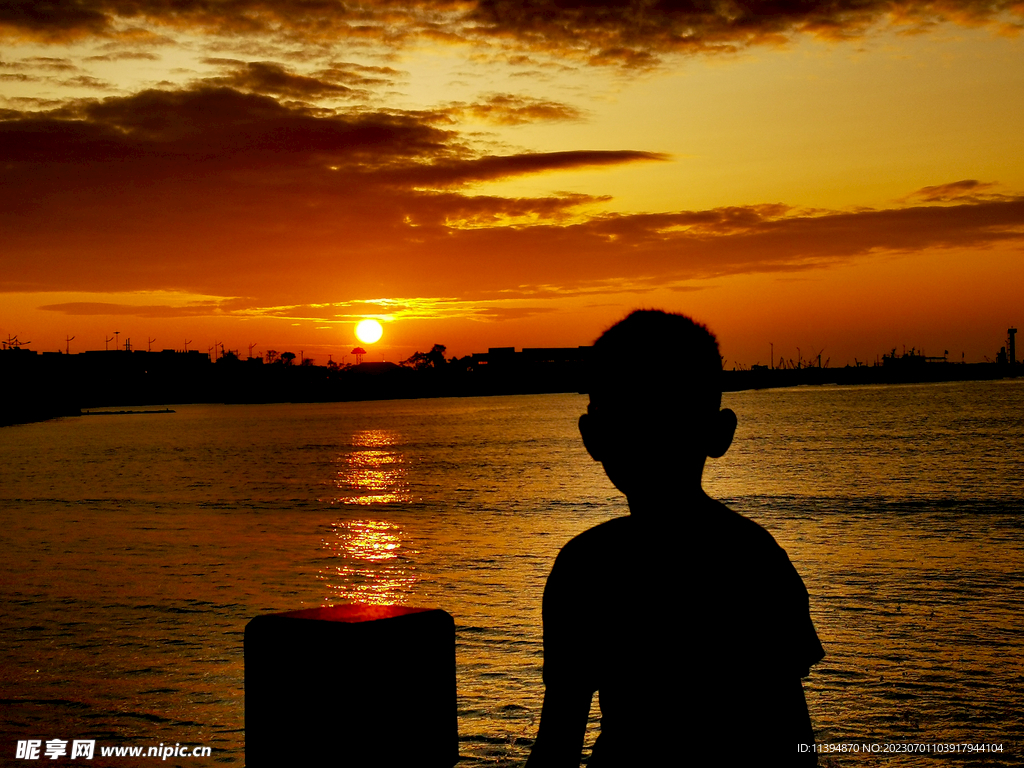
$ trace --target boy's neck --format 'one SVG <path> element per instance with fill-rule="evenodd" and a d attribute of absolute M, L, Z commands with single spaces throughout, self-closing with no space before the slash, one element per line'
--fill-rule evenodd
<path fill-rule="evenodd" d="M 689 513 L 704 508 L 712 502 L 699 484 L 687 486 L 682 489 L 677 488 L 656 492 L 649 491 L 630 494 L 627 498 L 631 516 L 646 519 Z"/>

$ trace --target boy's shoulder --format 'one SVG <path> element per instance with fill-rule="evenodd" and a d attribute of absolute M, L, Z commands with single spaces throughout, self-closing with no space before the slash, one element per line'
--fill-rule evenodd
<path fill-rule="evenodd" d="M 590 550 L 621 549 L 638 541 L 658 546 L 669 546 L 685 542 L 687 547 L 705 546 L 715 548 L 722 546 L 745 553 L 758 550 L 773 553 L 781 548 L 770 533 L 758 523 L 729 508 L 720 502 L 709 499 L 702 509 L 669 514 L 656 520 L 645 520 L 629 515 L 608 520 L 582 532 L 567 543 L 562 549 L 572 554 L 581 554 Z"/>
<path fill-rule="evenodd" d="M 626 543 L 635 537 L 635 521 L 631 516 L 627 515 L 606 521 L 584 531 L 577 535 L 562 547 L 558 557 L 559 560 L 595 557 L 600 557 L 605 551 L 619 549 Z"/>
<path fill-rule="evenodd" d="M 699 525 L 694 525 L 694 532 L 710 539 L 716 539 L 730 543 L 734 547 L 744 547 L 773 553 L 777 550 L 784 552 L 769 531 L 755 521 L 727 507 L 720 502 L 714 501 L 715 513 L 704 518 Z"/>
<path fill-rule="evenodd" d="M 785 551 L 761 525 L 717 502 L 712 502 L 698 514 L 680 514 L 668 520 L 649 520 L 625 516 L 606 521 L 577 535 L 562 548 L 552 570 L 553 589 L 584 590 L 599 584 L 635 581 L 641 579 L 696 580 L 720 585 L 725 591 L 745 589 L 754 592 L 778 590 L 806 599 L 806 589 Z"/>

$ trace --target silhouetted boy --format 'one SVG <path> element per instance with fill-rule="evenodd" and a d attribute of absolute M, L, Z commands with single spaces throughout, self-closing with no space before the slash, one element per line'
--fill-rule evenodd
<path fill-rule="evenodd" d="M 814 752 L 798 752 L 798 744 L 812 744 L 813 734 L 800 680 L 825 655 L 809 616 L 808 593 L 785 552 L 763 528 L 706 496 L 701 485 L 705 459 L 725 454 L 736 429 L 736 414 L 721 407 L 721 359 L 714 335 L 687 317 L 658 311 L 636 311 L 604 333 L 595 344 L 589 384 L 590 404 L 578 423 L 585 447 L 627 499 L 631 514 L 603 523 L 577 536 L 561 550 L 546 585 L 543 607 L 545 695 L 538 737 L 527 765 L 531 768 L 578 766 L 592 695 L 598 690 L 602 725 L 589 766 L 774 766 L 815 763 Z"/>

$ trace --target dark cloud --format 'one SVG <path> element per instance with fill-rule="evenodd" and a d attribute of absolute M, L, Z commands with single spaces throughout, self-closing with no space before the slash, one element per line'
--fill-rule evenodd
<path fill-rule="evenodd" d="M 114 12 L 112 5 L 104 2 L 76 2 L 68 0 L 41 3 L 34 0 L 8 0 L 0 5 L 0 31 L 7 30 L 9 34 L 55 42 L 89 35 L 106 33 L 111 25 Z"/>
<path fill-rule="evenodd" d="M 327 78 L 334 82 L 342 83 L 354 87 L 379 87 L 392 84 L 405 73 L 390 67 L 364 65 L 351 62 L 332 62 L 330 66 L 317 71 L 317 76 Z"/>
<path fill-rule="evenodd" d="M 17 72 L 31 71 L 35 73 L 45 72 L 64 73 L 76 71 L 80 69 L 68 59 L 52 57 L 26 57 L 16 61 L 0 61 L 0 69 L 13 70 Z"/>
<path fill-rule="evenodd" d="M 991 196 L 987 191 L 999 185 L 992 183 L 988 183 L 975 180 L 962 180 L 944 184 L 924 187 L 907 196 L 902 200 L 914 200 L 922 202 L 947 202 L 955 200 L 974 199 L 979 199 L 983 196 Z"/>
<path fill-rule="evenodd" d="M 87 89 L 94 91 L 114 90 L 113 84 L 95 77 L 87 75 L 79 75 L 75 77 L 64 79 L 59 81 L 59 85 L 66 87 Z"/>
<path fill-rule="evenodd" d="M 585 116 L 582 111 L 568 104 L 513 94 L 491 94 L 480 101 L 473 103 L 455 103 L 448 106 L 447 111 L 455 117 L 469 116 L 475 119 L 501 125 L 516 125 L 540 122 L 565 121 L 579 121 Z"/>
<path fill-rule="evenodd" d="M 259 166 L 287 166 L 316 162 L 315 174 L 338 169 L 361 173 L 361 182 L 432 184 L 446 186 L 546 171 L 663 159 L 660 154 L 632 151 L 578 151 L 479 157 L 465 148 L 456 132 L 436 126 L 447 121 L 445 114 L 372 112 L 330 113 L 294 105 L 285 105 L 268 96 L 245 93 L 225 87 L 204 87 L 183 91 L 146 91 L 130 96 L 78 102 L 48 113 L 9 113 L 0 126 L 0 158 L 14 163 L 9 170 L 71 161 L 85 168 L 99 161 L 136 159 L 146 172 L 163 162 L 212 161 L 230 165 L 246 154 Z"/>
<path fill-rule="evenodd" d="M 228 35 L 282 34 L 300 37 L 308 42 L 329 41 L 341 38 L 394 42 L 412 34 L 444 37 L 445 31 L 437 19 L 438 12 L 454 8 L 456 4 L 443 1 L 418 3 L 391 2 L 385 0 L 352 6 L 339 0 L 233 0 L 223 3 L 212 3 L 201 0 L 54 0 L 43 3 L 33 0 L 6 0 L 0 7 L 0 30 L 6 29 L 10 35 L 56 43 L 87 36 L 115 36 L 123 24 L 145 22 L 198 32 Z"/>
<path fill-rule="evenodd" d="M 650 215 L 606 215 L 581 225 L 592 237 L 610 239 L 623 247 L 648 246 L 652 253 L 675 248 L 678 254 L 700 256 L 685 260 L 694 276 L 709 276 L 737 271 L 799 268 L 879 252 L 905 252 L 939 248 L 983 248 L 1002 242 L 1024 242 L 1024 196 L 1000 201 L 972 203 L 949 207 L 924 206 L 895 209 L 801 213 L 779 204 L 722 208 L 708 211 Z"/>
<path fill-rule="evenodd" d="M 975 24 L 1022 12 L 1019 0 L 732 0 L 728 2 L 701 0 L 477 0 L 469 3 L 450 0 L 380 0 L 351 5 L 340 0 L 233 0 L 222 4 L 200 0 L 60 0 L 8 0 L 0 6 L 0 33 L 52 41 L 92 35 L 111 35 L 126 23 L 146 22 L 199 32 L 235 35 L 281 34 L 313 44 L 341 39 L 396 44 L 408 39 L 510 43 L 512 47 L 600 63 L 650 66 L 660 54 L 729 51 L 755 44 L 776 44 L 798 33 L 831 39 L 855 38 L 885 20 L 920 30 L 941 21 Z"/>
<path fill-rule="evenodd" d="M 97 55 L 86 57 L 84 61 L 92 61 L 109 62 L 139 60 L 157 61 L 161 58 L 153 53 L 141 51 L 120 51 L 107 54 Z"/>
<path fill-rule="evenodd" d="M 615 165 L 640 161 L 662 161 L 668 158 L 663 154 L 630 150 L 604 151 L 577 150 L 571 151 L 540 153 L 524 153 L 516 155 L 447 159 L 424 165 L 402 167 L 386 178 L 418 186 L 442 187 L 494 180 L 551 171 Z"/>
<path fill-rule="evenodd" d="M 509 199 L 461 192 L 465 185 L 512 176 L 657 159 L 655 153 L 580 151 L 502 156 L 476 154 L 448 124 L 445 114 L 352 111 L 329 113 L 223 87 L 173 91 L 146 91 L 130 96 L 78 102 L 54 111 L 37 113 L 4 112 L 0 121 L 0 229 L 11 254 L 0 287 L 15 291 L 57 283 L 91 289 L 114 284 L 205 293 L 204 285 L 219 285 L 210 295 L 225 295 L 225 280 L 250 288 L 229 293 L 266 293 L 268 279 L 302 294 L 326 269 L 340 295 L 349 295 L 356 283 L 377 296 L 390 294 L 372 287 L 391 275 L 409 274 L 402 257 L 380 260 L 379 251 L 412 253 L 441 233 L 516 221 L 563 221 L 601 198 L 577 195 Z M 379 275 L 371 275 L 362 266 L 341 269 L 352 253 L 378 250 Z M 285 262 L 296 278 L 279 282 Z"/>
<path fill-rule="evenodd" d="M 10 72 L 0 72 L 0 81 L 19 82 L 43 82 L 57 86 L 104 91 L 113 89 L 110 83 L 84 73 L 69 76 L 70 73 L 81 72 L 80 68 L 67 59 L 50 57 L 28 57 L 15 62 L 0 61 L 0 70 L 14 70 Z"/>
<path fill-rule="evenodd" d="M 47 57 L 29 57 L 22 59 L 22 63 L 37 70 L 65 71 L 74 71 L 79 68 L 67 58 Z"/>
<path fill-rule="evenodd" d="M 400 72 L 388 67 L 375 67 L 349 63 L 335 63 L 305 74 L 291 70 L 276 62 L 264 61 L 242 61 L 235 59 L 211 57 L 202 60 L 206 63 L 222 67 L 226 70 L 224 75 L 206 78 L 201 83 L 207 87 L 221 86 L 245 91 L 301 100 L 326 98 L 364 98 L 370 94 L 370 89 L 391 85 Z"/>
<path fill-rule="evenodd" d="M 364 95 L 365 91 L 356 91 L 349 87 L 330 80 L 290 72 L 281 65 L 271 62 L 248 62 L 237 64 L 229 75 L 206 79 L 207 83 L 253 92 L 298 99 L 310 99 L 326 97 L 347 97 Z"/>
<path fill-rule="evenodd" d="M 243 93 L 227 88 L 201 88 L 185 91 L 145 91 L 131 96 L 79 102 L 50 113 L 29 113 L 0 124 L 0 157 L 16 164 L 11 170 L 33 163 L 73 162 L 84 167 L 99 161 L 135 159 L 140 165 L 136 172 L 147 172 L 168 161 L 216 161 L 226 165 L 237 164 L 239 156 L 251 156 L 258 166 L 289 164 L 298 157 L 332 159 L 349 164 L 378 163 L 395 157 L 416 158 L 446 157 L 456 153 L 453 134 L 402 114 L 377 113 L 319 116 L 321 112 L 303 107 L 286 106 L 267 96 Z"/>
<path fill-rule="evenodd" d="M 830 39 L 858 38 L 871 27 L 884 20 L 920 27 L 940 21 L 975 23 L 991 20 L 1006 12 L 1021 13 L 1020 4 L 1014 0 L 740 0 L 713 3 L 706 0 L 634 0 L 620 3 L 613 0 L 480 0 L 469 15 L 492 35 L 511 36 L 540 50 L 551 49 L 580 53 L 594 63 L 620 63 L 633 66 L 649 66 L 659 54 L 671 52 L 693 53 L 727 51 L 754 44 L 783 42 L 793 34 L 804 33 Z"/>
<path fill-rule="evenodd" d="M 1024 196 L 980 195 L 988 185 L 964 180 L 917 191 L 919 203 L 881 210 L 830 211 L 797 209 L 778 203 L 641 214 L 599 213 L 602 197 L 575 194 L 516 198 L 484 193 L 477 185 L 493 180 L 573 169 L 665 160 L 660 154 L 630 150 L 483 155 L 472 148 L 441 113 L 327 112 L 223 87 L 141 92 L 132 96 L 80 102 L 49 112 L 0 111 L 0 240 L 5 245 L 0 290 L 175 291 L 204 296 L 246 296 L 244 302 L 180 307 L 133 307 L 120 311 L 159 313 L 241 312 L 253 307 L 333 306 L 311 316 L 328 318 L 341 301 L 378 297 L 449 296 L 462 300 L 510 297 L 509 286 L 521 297 L 646 289 L 720 275 L 792 271 L 882 253 L 947 248 L 974 249 L 1024 243 Z M 111 313 L 110 308 L 79 304 L 48 307 L 54 311 Z"/>
<path fill-rule="evenodd" d="M 20 119 L 25 115 L 24 109 L 45 110 L 59 108 L 64 102 L 59 99 L 49 99 L 30 97 L 2 97 L 3 101 L 10 105 L 19 107 L 19 109 L 0 109 L 0 120 L 15 120 Z"/>
<path fill-rule="evenodd" d="M 562 222 L 578 215 L 578 211 L 582 206 L 611 201 L 609 196 L 593 196 L 578 194 L 564 194 L 541 198 L 506 198 L 483 195 L 469 195 L 454 193 L 435 193 L 421 199 L 420 211 L 421 221 L 439 221 L 454 229 L 485 227 L 522 223 L 530 221 Z"/>

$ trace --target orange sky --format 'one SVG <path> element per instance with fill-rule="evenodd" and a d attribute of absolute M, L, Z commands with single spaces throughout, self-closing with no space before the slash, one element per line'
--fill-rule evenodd
<path fill-rule="evenodd" d="M 322 362 L 351 353 L 357 320 L 377 316 L 386 330 L 368 358 L 398 361 L 437 342 L 458 356 L 493 346 L 573 346 L 586 343 L 633 307 L 659 307 L 692 313 L 719 333 L 727 365 L 767 363 L 772 343 L 777 358 L 818 355 L 839 366 L 906 346 L 974 361 L 995 357 L 1009 325 L 1024 322 L 1024 37 L 1024 9 L 1019 2 L 784 2 L 769 4 L 506 2 L 369 2 L 356 7 L 329 0 L 236 0 L 220 3 L 91 0 L 45 4 L 16 0 L 0 7 L 0 338 L 15 337 L 37 350 L 102 349 L 110 336 L 146 348 L 291 350 Z"/>

